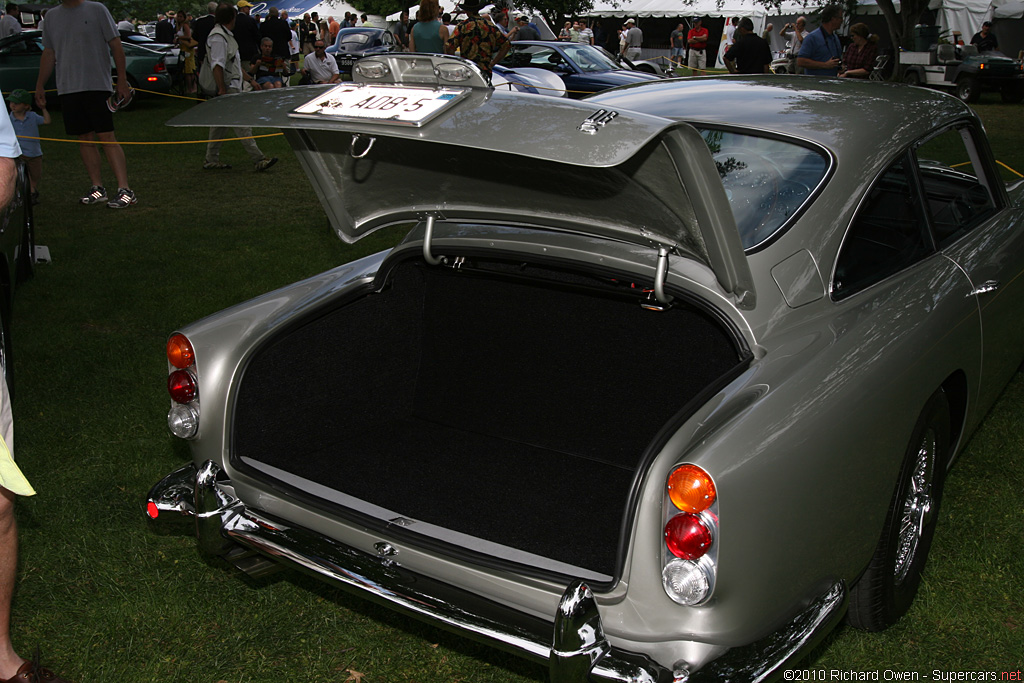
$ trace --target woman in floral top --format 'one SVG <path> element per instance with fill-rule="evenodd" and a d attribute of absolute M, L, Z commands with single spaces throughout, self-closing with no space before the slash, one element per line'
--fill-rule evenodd
<path fill-rule="evenodd" d="M 509 50 L 511 45 L 504 33 L 489 20 L 479 16 L 479 10 L 490 3 L 481 3 L 476 0 L 468 0 L 459 7 L 468 14 L 467 19 L 458 24 L 446 43 L 446 53 L 455 54 L 457 50 L 461 57 L 474 62 L 489 78 L 494 64 L 501 61 Z"/>

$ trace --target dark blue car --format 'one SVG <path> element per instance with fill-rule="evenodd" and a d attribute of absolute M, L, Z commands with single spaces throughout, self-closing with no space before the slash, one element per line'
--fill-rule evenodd
<path fill-rule="evenodd" d="M 326 52 L 333 55 L 337 62 L 341 76 L 347 80 L 351 77 L 353 62 L 367 55 L 389 53 L 395 51 L 397 47 L 394 37 L 389 30 L 369 27 L 352 27 L 340 29 L 334 44 L 327 47 Z"/>
<path fill-rule="evenodd" d="M 515 41 L 513 47 L 500 64 L 511 69 L 528 67 L 545 69 L 558 75 L 565 85 L 569 97 L 576 99 L 617 86 L 661 79 L 659 75 L 625 68 L 612 59 L 607 52 L 586 44 L 549 41 Z"/>

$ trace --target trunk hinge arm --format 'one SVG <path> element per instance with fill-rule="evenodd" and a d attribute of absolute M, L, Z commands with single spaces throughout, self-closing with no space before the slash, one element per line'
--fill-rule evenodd
<path fill-rule="evenodd" d="M 664 286 L 667 276 L 669 249 L 663 245 L 658 247 L 657 265 L 654 283 L 654 294 L 656 299 L 659 303 L 666 304 L 670 303 L 673 298 L 665 293 Z"/>
<path fill-rule="evenodd" d="M 436 266 L 438 265 L 447 264 L 447 257 L 442 255 L 435 257 L 432 252 L 431 244 L 433 237 L 434 227 L 437 215 L 431 213 L 426 215 L 426 221 L 423 245 L 423 254 L 424 258 L 428 264 Z"/>

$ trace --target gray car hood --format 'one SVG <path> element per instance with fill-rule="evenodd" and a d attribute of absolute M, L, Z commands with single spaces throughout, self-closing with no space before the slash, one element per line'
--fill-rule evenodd
<path fill-rule="evenodd" d="M 501 223 L 576 232 L 660 248 L 701 261 L 712 268 L 724 290 L 749 306 L 754 302 L 751 276 L 731 211 L 712 156 L 699 133 L 690 125 L 648 115 L 563 99 L 474 88 L 422 126 L 322 117 L 296 117 L 293 110 L 330 91 L 329 85 L 220 96 L 169 121 L 171 126 L 246 126 L 282 128 L 314 186 L 336 232 L 349 243 L 376 229 L 433 215 L 436 220 Z"/>

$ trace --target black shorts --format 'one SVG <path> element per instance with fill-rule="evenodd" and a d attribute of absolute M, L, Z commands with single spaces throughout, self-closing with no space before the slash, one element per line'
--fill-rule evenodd
<path fill-rule="evenodd" d="M 59 95 L 59 100 L 63 114 L 66 134 L 77 136 L 89 133 L 101 133 L 114 131 L 113 116 L 107 105 L 107 100 L 112 93 L 100 91 L 75 92 L 67 95 Z"/>

